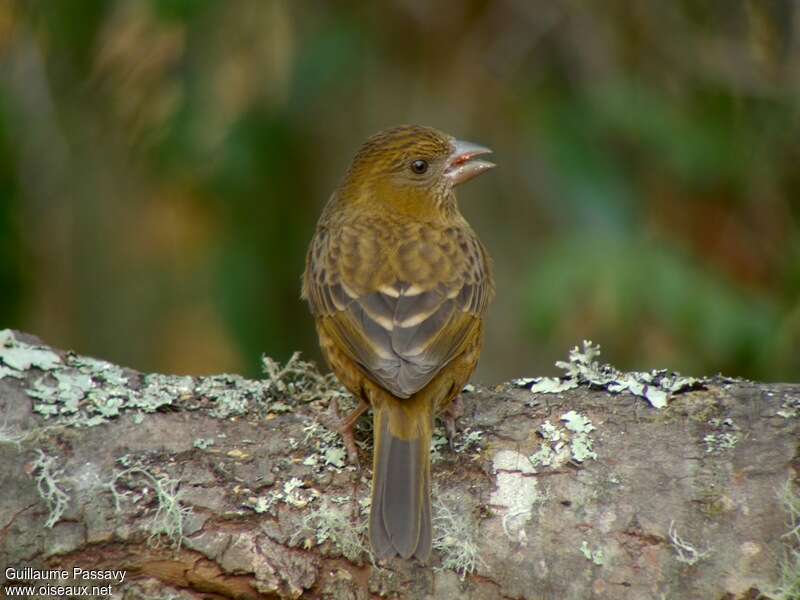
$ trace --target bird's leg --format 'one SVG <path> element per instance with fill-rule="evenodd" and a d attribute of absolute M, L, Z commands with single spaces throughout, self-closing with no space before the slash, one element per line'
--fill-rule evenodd
<path fill-rule="evenodd" d="M 353 428 L 359 417 L 369 408 L 369 404 L 362 398 L 354 411 L 344 419 L 341 418 L 336 397 L 331 397 L 329 409 L 331 414 L 330 417 L 332 428 L 341 435 L 346 449 L 349 462 L 357 467 L 361 467 L 358 457 Z"/>
<path fill-rule="evenodd" d="M 456 425 L 456 420 L 464 414 L 464 409 L 460 394 L 459 394 L 447 405 L 442 414 L 442 418 L 444 422 L 446 433 L 448 440 L 450 449 L 455 452 L 455 437 L 457 432 Z"/>

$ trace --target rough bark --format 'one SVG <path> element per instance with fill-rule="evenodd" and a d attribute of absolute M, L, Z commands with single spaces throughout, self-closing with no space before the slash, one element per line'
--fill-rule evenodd
<path fill-rule="evenodd" d="M 368 598 L 372 597 L 585 599 L 696 598 L 728 599 L 774 597 L 790 538 L 784 537 L 790 523 L 780 498 L 781 490 L 797 490 L 800 461 L 798 438 L 800 385 L 762 384 L 718 378 L 706 380 L 701 388 L 671 397 L 667 407 L 658 411 L 639 397 L 581 387 L 558 394 L 536 394 L 510 384 L 465 392 L 455 451 L 439 443 L 433 468 L 437 546 L 430 566 L 398 560 L 373 565 L 363 541 L 370 477 L 368 416 L 359 424 L 362 469 L 341 464 L 342 450 L 336 437 L 319 424 L 327 399 L 297 393 L 299 382 L 258 384 L 244 380 L 220 380 L 231 394 L 250 384 L 245 410 L 220 409 L 223 397 L 199 379 L 173 380 L 171 403 L 122 405 L 89 427 L 78 418 L 92 400 L 91 393 L 77 394 L 54 374 L 84 359 L 55 350 L 61 366 L 43 360 L 4 378 L 0 361 L 0 583 L 10 567 L 44 569 L 123 569 L 125 581 L 110 581 L 115 597 L 136 598 Z M 126 368 L 124 380 L 104 376 L 97 362 L 88 382 L 95 391 L 113 385 L 140 393 L 152 380 Z M 569 448 L 578 436 L 560 418 L 571 410 L 594 425 L 586 428 L 592 446 L 577 460 Z M 48 384 L 63 384 L 62 397 L 77 398 L 70 408 L 47 417 L 47 403 L 28 394 Z M 551 467 L 541 463 L 543 443 L 552 449 Z M 15 335 L 28 349 L 39 343 L 34 337 Z M 58 581 L 30 578 L 36 585 Z"/>

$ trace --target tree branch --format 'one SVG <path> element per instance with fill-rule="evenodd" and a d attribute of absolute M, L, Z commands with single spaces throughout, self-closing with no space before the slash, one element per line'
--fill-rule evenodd
<path fill-rule="evenodd" d="M 397 560 L 374 565 L 365 539 L 371 471 L 347 465 L 340 439 L 319 422 L 331 397 L 348 400 L 334 380 L 295 357 L 283 367 L 267 359 L 265 379 L 255 381 L 229 375 L 199 378 L 144 374 L 44 346 L 30 335 L 0 331 L 0 561 L 7 586 L 27 580 L 39 585 L 78 585 L 72 569 L 124 571 L 125 575 L 96 573 L 95 582 L 132 597 L 239 598 L 301 597 L 360 598 L 383 596 L 409 598 L 777 598 L 792 572 L 790 521 L 780 494 L 798 491 L 800 386 L 712 378 L 669 389 L 662 373 L 640 388 L 631 374 L 597 370 L 593 355 L 573 355 L 571 379 L 526 381 L 467 391 L 454 453 L 438 431 L 433 456 L 435 551 L 430 566 Z M 357 429 L 362 465 L 371 464 L 371 418 L 364 416 Z M 46 578 L 30 569 L 68 570 L 66 579 Z M 663 399 L 656 389 L 668 389 L 665 409 L 651 407 Z M 554 393 L 532 393 L 530 387 L 562 389 Z M 597 373 L 609 375 L 600 385 Z"/>

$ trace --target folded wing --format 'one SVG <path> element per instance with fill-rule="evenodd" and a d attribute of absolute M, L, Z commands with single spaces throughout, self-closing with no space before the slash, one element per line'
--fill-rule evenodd
<path fill-rule="evenodd" d="M 319 232 L 310 251 L 310 263 L 304 278 L 304 293 L 320 325 L 370 377 L 398 398 L 408 398 L 429 383 L 442 367 L 459 354 L 476 329 L 492 293 L 487 254 L 469 229 L 450 228 L 437 232 L 428 231 L 414 239 L 404 240 L 386 256 L 375 256 L 371 251 L 377 246 L 361 232 L 342 231 L 335 235 L 325 231 Z"/>

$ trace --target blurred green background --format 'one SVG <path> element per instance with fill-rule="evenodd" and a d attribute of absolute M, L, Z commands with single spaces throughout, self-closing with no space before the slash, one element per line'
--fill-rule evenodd
<path fill-rule="evenodd" d="M 552 363 L 585 337 L 603 345 L 604 357 L 624 369 L 674 368 L 693 375 L 716 372 L 762 379 L 797 380 L 800 368 L 800 10 L 798 2 L 706 0 L 601 1 L 557 0 L 322 2 L 251 0 L 0 1 L 0 325 L 30 330 L 48 342 L 145 370 L 194 373 L 233 371 L 256 375 L 261 351 L 285 360 L 295 348 L 319 359 L 312 322 L 298 294 L 304 254 L 320 209 L 362 140 L 381 128 L 401 123 L 421 123 L 494 148 L 499 168 L 459 191 L 462 209 L 495 257 L 498 294 L 490 315 L 478 380 L 490 382 L 555 371 Z"/>

